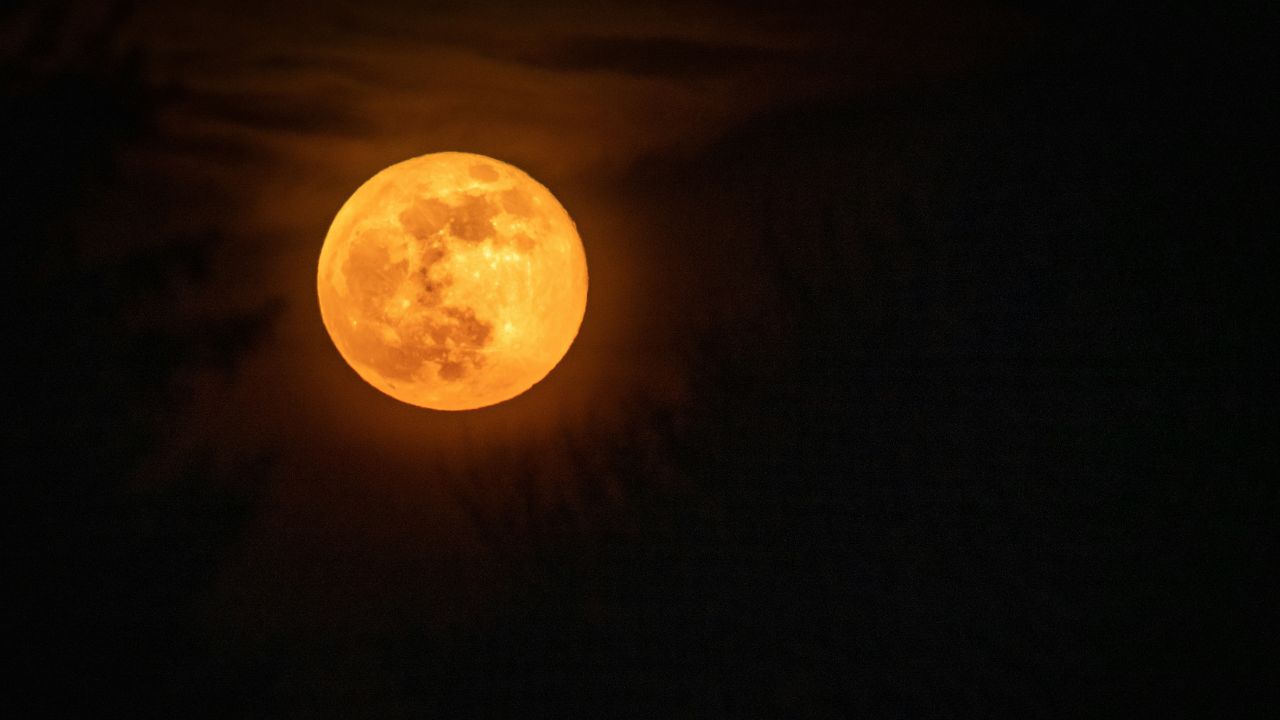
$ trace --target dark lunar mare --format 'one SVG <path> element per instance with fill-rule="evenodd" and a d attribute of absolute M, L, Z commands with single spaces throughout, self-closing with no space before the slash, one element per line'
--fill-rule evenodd
<path fill-rule="evenodd" d="M 443 304 L 441 293 L 455 282 L 452 277 L 437 270 L 448 255 L 445 233 L 474 245 L 494 237 L 493 217 L 500 211 L 485 197 L 466 195 L 456 207 L 435 198 L 418 198 L 398 216 L 403 231 L 420 247 L 422 264 L 410 274 L 408 261 L 391 262 L 387 246 L 401 237 L 369 237 L 369 233 L 399 235 L 394 229 L 365 230 L 352 241 L 350 252 L 342 267 L 354 308 L 359 312 L 359 318 L 397 327 L 402 344 L 389 346 L 373 326 L 358 322 L 354 330 L 344 326 L 344 339 L 353 356 L 388 379 L 410 383 L 428 364 L 435 365 L 438 378 L 450 382 L 464 379 L 485 364 L 483 352 L 493 332 L 493 323 L 478 320 L 472 308 Z M 385 310 L 387 303 L 408 282 L 420 288 L 414 298 L 426 313 L 412 313 L 402 319 L 390 318 Z"/>

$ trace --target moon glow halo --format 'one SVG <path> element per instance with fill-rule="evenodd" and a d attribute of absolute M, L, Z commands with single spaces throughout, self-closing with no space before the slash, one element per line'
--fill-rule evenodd
<path fill-rule="evenodd" d="M 481 155 L 447 152 L 412 158 L 381 171 L 355 191 L 338 212 L 326 236 L 318 265 L 318 293 L 323 323 L 341 355 L 365 381 L 394 398 L 418 406 L 442 410 L 467 410 L 494 404 L 519 395 L 545 377 L 571 347 L 585 313 L 588 281 L 584 250 L 573 221 L 551 192 L 518 168 Z"/>

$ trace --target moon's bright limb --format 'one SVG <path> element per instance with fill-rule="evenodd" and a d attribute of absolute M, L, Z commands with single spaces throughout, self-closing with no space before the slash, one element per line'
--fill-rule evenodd
<path fill-rule="evenodd" d="M 574 223 L 551 192 L 518 168 L 481 155 L 447 152 L 412 158 L 381 171 L 355 191 L 336 215 L 321 250 L 318 271 L 318 292 L 323 321 L 339 352 L 364 380 L 385 393 L 407 403 L 442 410 L 462 410 L 483 407 L 515 397 L 545 377 L 562 358 L 576 337 L 586 306 L 588 279 L 584 251 Z"/>

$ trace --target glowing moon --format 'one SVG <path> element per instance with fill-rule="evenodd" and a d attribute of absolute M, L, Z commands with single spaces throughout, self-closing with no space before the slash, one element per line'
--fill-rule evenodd
<path fill-rule="evenodd" d="M 411 159 L 384 169 L 357 189 L 338 212 L 326 236 L 318 266 L 318 292 L 323 321 L 340 354 L 365 381 L 392 397 L 414 405 L 443 410 L 475 409 L 516 397 L 546 376 L 565 354 L 577 335 L 586 307 L 588 276 L 583 247 L 575 225 L 561 205 L 545 187 L 514 166 L 480 155 L 446 152 Z"/>

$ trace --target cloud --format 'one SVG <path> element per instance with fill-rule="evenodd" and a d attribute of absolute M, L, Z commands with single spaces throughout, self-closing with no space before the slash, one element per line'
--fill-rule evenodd
<path fill-rule="evenodd" d="M 701 146 L 767 109 L 865 90 L 940 71 L 963 60 L 968 48 L 994 45 L 1011 27 L 991 17 L 909 9 L 897 15 L 841 15 L 838 22 L 778 22 L 776 10 L 735 11 L 711 4 L 677 9 L 639 2 L 593 10 L 567 5 L 535 10 L 512 2 L 465 10 L 376 3 L 236 8 L 213 4 L 197 10 L 189 2 L 179 9 L 158 5 L 144 9 L 138 31 L 160 70 L 189 89 L 179 133 L 249 131 L 260 136 L 244 140 L 288 147 L 297 143 L 286 134 L 305 135 L 310 148 L 323 139 L 367 139 L 409 155 L 440 149 L 468 149 L 493 153 L 547 175 L 565 177 L 624 172 L 635 159 L 668 150 Z M 345 166 L 365 170 L 340 151 L 334 156 Z"/>
<path fill-rule="evenodd" d="M 185 95 L 182 99 L 184 110 L 198 117 L 242 125 L 268 132 L 283 132 L 311 135 L 329 135 L 337 137 L 371 137 L 376 131 L 376 126 L 369 118 L 359 113 L 352 102 L 339 91 L 298 96 L 290 96 L 279 93 L 247 92 L 223 92 L 196 90 Z"/>
<path fill-rule="evenodd" d="M 626 446 L 644 435 L 635 418 L 690 402 L 680 336 L 700 309 L 681 306 L 673 287 L 699 280 L 696 269 L 675 267 L 651 234 L 671 222 L 717 231 L 723 218 L 686 217 L 715 212 L 694 203 L 678 209 L 645 206 L 630 173 L 648 158 L 690 157 L 762 114 L 885 87 L 950 68 L 999 23 L 975 34 L 941 16 L 897 15 L 831 26 L 773 11 L 744 13 L 722 6 L 615 5 L 565 10 L 510 4 L 455 9 L 363 3 L 236 5 L 210 2 L 206 6 L 151 4 L 141 10 L 133 31 L 150 53 L 156 74 L 185 88 L 164 119 L 166 168 L 234 191 L 242 202 L 234 214 L 214 215 L 221 207 L 185 207 L 226 228 L 233 245 L 211 279 L 222 303 L 248 307 L 280 294 L 288 304 L 270 346 L 245 366 L 235 387 L 203 394 L 187 420 L 173 425 L 176 448 L 205 443 L 236 450 L 255 443 L 281 444 L 294 477 L 347 476 L 444 496 L 479 474 L 497 482 L 500 452 L 528 453 L 537 468 L 550 468 L 572 453 L 546 449 L 572 435 L 588 438 L 583 447 Z M 316 263 L 329 223 L 353 190 L 381 169 L 411 157 L 447 149 L 480 153 L 517 165 L 548 186 L 576 219 L 587 250 L 593 288 L 582 332 L 561 366 L 520 400 L 464 417 L 427 414 L 373 392 L 343 364 L 320 322 L 315 287 Z M 573 495 L 573 474 L 546 472 L 552 492 Z"/>
<path fill-rule="evenodd" d="M 639 76 L 681 79 L 717 75 L 737 75 L 783 64 L 794 64 L 805 54 L 800 51 L 748 45 L 735 45 L 667 37 L 638 38 L 614 35 L 572 37 L 516 48 L 494 45 L 484 50 L 489 56 L 533 67 L 567 71 L 607 71 Z"/>

